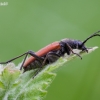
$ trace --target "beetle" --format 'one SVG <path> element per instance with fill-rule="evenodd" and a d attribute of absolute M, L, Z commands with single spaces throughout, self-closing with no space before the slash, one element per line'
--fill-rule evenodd
<path fill-rule="evenodd" d="M 30 51 L 24 53 L 16 57 L 5 62 L 1 62 L 0 64 L 6 64 L 13 61 L 14 60 L 19 58 L 25 55 L 25 57 L 22 64 L 20 68 L 20 71 L 23 67 L 24 71 L 25 72 L 29 70 L 40 68 L 40 69 L 44 66 L 52 63 L 59 59 L 61 57 L 65 55 L 63 54 L 67 53 L 67 55 L 70 55 L 71 53 L 75 54 L 82 59 L 82 58 L 79 54 L 74 52 L 73 49 L 76 49 L 84 51 L 88 53 L 88 50 L 86 46 L 85 45 L 86 42 L 91 38 L 95 36 L 100 36 L 100 34 L 98 34 L 100 31 L 99 31 L 95 32 L 95 33 L 91 35 L 82 42 L 82 41 L 78 40 L 66 39 L 68 38 L 64 39 L 60 40 L 62 41 L 57 41 L 50 44 L 36 52 Z M 27 59 L 26 59 L 29 54 L 31 56 Z M 40 70 L 36 71 L 39 72 L 39 71 Z"/>

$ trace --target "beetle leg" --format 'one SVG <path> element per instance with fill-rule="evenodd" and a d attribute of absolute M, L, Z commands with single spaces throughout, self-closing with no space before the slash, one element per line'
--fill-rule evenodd
<path fill-rule="evenodd" d="M 29 52 L 24 53 L 21 55 L 11 59 L 5 62 L 0 62 L 0 64 L 6 64 L 13 61 L 14 60 L 15 60 L 25 55 L 24 61 L 23 62 L 20 68 L 20 70 L 21 70 L 26 59 L 28 55 L 29 54 L 34 57 L 40 61 L 42 60 L 42 58 L 38 56 L 32 51 L 27 51 Z"/>
<path fill-rule="evenodd" d="M 28 55 L 29 54 L 37 59 L 37 60 L 42 61 L 42 58 L 37 55 L 32 51 L 28 51 L 27 53 L 26 51 L 26 55 L 22 64 L 20 68 L 20 70 L 21 70 L 25 62 Z"/>
<path fill-rule="evenodd" d="M 58 54 L 51 52 L 47 54 L 40 68 L 38 69 L 33 77 L 33 78 L 41 71 L 43 67 L 46 63 L 47 60 L 49 60 L 49 63 L 52 62 L 52 60 L 51 62 L 49 57 L 52 56 L 53 59 L 53 57 L 57 59 L 54 60 L 57 60 L 60 56 Z M 54 62 L 54 61 L 53 60 L 53 62 Z"/>
<path fill-rule="evenodd" d="M 37 69 L 37 70 L 32 78 L 34 79 L 37 74 L 43 69 L 41 68 Z"/>
<path fill-rule="evenodd" d="M 47 54 L 42 64 L 42 66 L 44 66 L 46 62 L 47 58 L 49 60 L 49 64 L 51 62 L 55 62 L 60 56 L 57 54 L 53 52 L 51 52 Z M 52 61 L 50 60 L 52 57 Z M 51 58 L 50 59 L 50 57 L 51 57 Z"/>
<path fill-rule="evenodd" d="M 68 43 L 66 43 L 67 46 L 73 54 L 76 54 L 78 56 L 82 59 L 82 58 L 79 54 L 74 52 L 70 46 L 69 47 Z"/>

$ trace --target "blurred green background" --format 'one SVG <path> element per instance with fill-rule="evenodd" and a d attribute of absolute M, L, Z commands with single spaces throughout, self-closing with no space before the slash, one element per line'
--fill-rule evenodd
<path fill-rule="evenodd" d="M 58 41 L 64 38 L 70 38 L 75 39 L 82 40 L 86 39 L 89 35 L 99 30 L 100 30 L 100 0 L 28 0 L 9 0 L 3 1 L 5 0 L 0 0 L 0 4 L 2 2 L 8 2 L 8 6 L 0 6 L 0 61 L 2 62 L 19 55 L 29 50 L 31 50 L 36 51 L 50 43 L 55 42 L 53 41 Z M 83 61 L 78 58 L 66 64 L 60 68 L 57 72 L 57 76 L 54 81 L 48 89 L 48 93 L 45 99 L 43 100 L 100 100 L 100 49 L 97 49 L 96 51 L 88 55 L 83 57 Z M 90 47 L 95 46 L 99 46 L 100 48 L 100 39 L 99 37 L 95 37 L 90 40 L 85 44 Z M 23 58 L 19 59 L 14 62 L 17 64 L 21 62 Z"/>

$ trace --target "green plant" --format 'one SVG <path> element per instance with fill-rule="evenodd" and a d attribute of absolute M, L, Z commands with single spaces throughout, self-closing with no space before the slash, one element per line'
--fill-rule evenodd
<path fill-rule="evenodd" d="M 45 96 L 47 92 L 46 90 L 47 88 L 51 83 L 55 77 L 56 76 L 55 69 L 56 69 L 61 66 L 68 61 L 72 60 L 72 59 L 76 58 L 76 55 L 71 54 L 70 56 L 66 56 L 59 59 L 59 60 L 52 64 L 45 66 L 38 74 L 38 76 L 37 74 L 33 80 L 33 76 L 34 76 L 36 70 L 26 71 L 28 72 L 22 73 L 23 72 L 19 70 L 20 65 L 17 67 L 12 63 L 5 65 L 7 66 L 2 66 L 1 64 L 0 69 L 0 100 L 42 100 Z M 93 47 L 93 48 L 88 49 L 89 53 L 95 50 L 96 48 L 97 50 L 97 47 Z M 80 51 L 75 51 L 77 52 L 81 55 L 86 54 L 87 54 L 87 53 Z"/>

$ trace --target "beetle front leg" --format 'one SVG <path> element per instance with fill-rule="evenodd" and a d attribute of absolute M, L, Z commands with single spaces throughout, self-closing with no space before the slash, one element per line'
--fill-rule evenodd
<path fill-rule="evenodd" d="M 66 44 L 67 46 L 73 54 L 75 54 L 82 59 L 82 58 L 79 54 L 74 52 L 70 46 L 67 44 L 69 43 Z"/>

